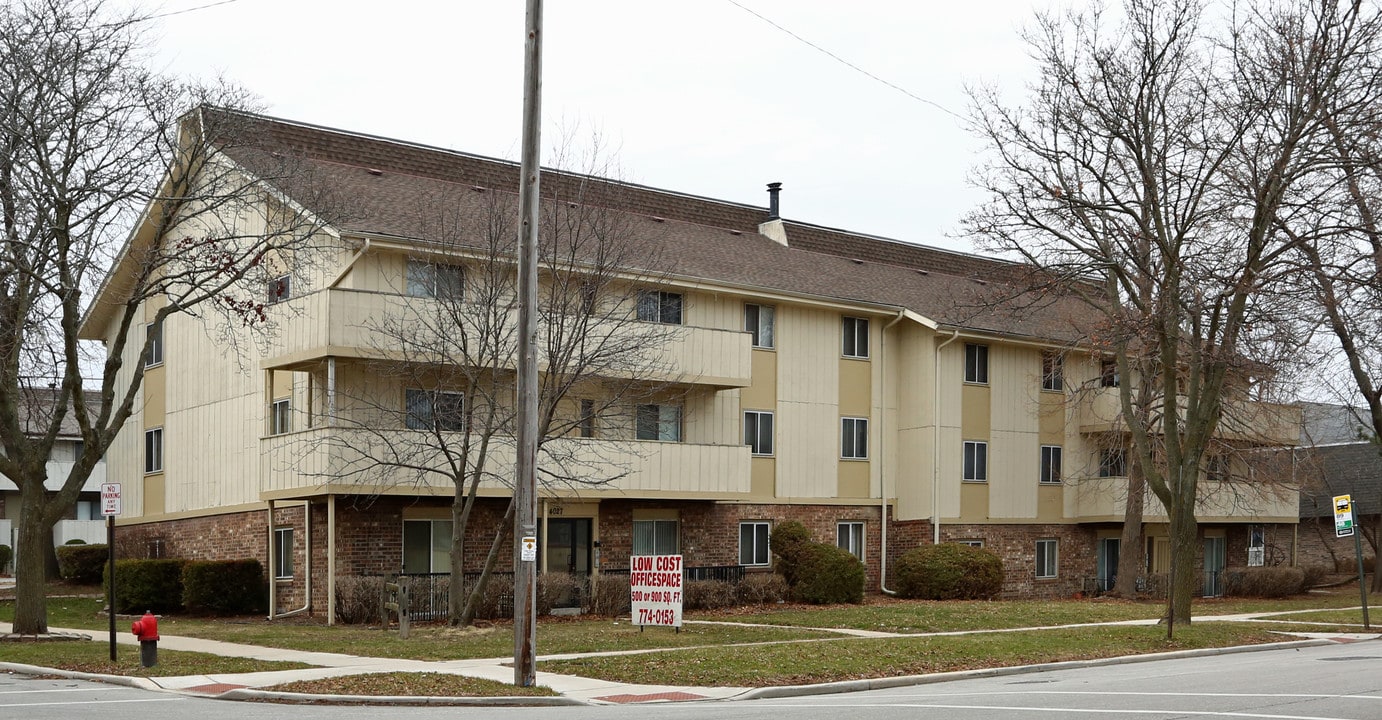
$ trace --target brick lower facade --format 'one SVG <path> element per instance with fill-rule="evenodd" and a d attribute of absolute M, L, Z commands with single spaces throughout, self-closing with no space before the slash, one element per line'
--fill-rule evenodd
<path fill-rule="evenodd" d="M 719 503 L 708 501 L 655 502 L 631 500 L 606 500 L 561 517 L 589 520 L 591 567 L 609 571 L 625 570 L 632 552 L 634 511 L 650 511 L 677 518 L 680 550 L 688 567 L 739 565 L 740 522 L 799 520 L 818 541 L 835 543 L 838 522 L 863 523 L 863 555 L 869 592 L 879 592 L 882 551 L 878 506 Z M 1118 527 L 1114 525 L 1024 524 L 958 524 L 941 526 L 941 541 L 978 540 L 1004 560 L 1004 598 L 1063 598 L 1087 590 L 1096 574 L 1098 537 Z M 448 499 L 337 497 L 336 577 L 398 573 L 403 567 L 405 518 L 450 519 Z M 123 557 L 174 557 L 192 559 L 254 558 L 268 566 L 268 513 L 263 510 L 124 526 L 117 530 L 117 552 Z M 306 563 L 306 517 L 301 503 L 279 503 L 275 512 L 275 526 L 293 528 L 292 577 L 275 580 L 277 612 L 302 608 L 310 574 L 312 613 L 320 615 L 327 609 L 328 513 L 324 499 L 311 504 L 311 562 Z M 512 570 L 511 527 L 503 521 L 506 499 L 481 499 L 471 514 L 465 538 L 465 572 L 478 572 L 497 533 L 504 534 L 496 570 Z M 889 526 L 888 551 L 889 573 L 902 552 L 931 543 L 932 525 L 924 520 L 894 522 Z M 1201 531 L 1225 535 L 1229 568 L 1246 565 L 1248 526 L 1204 526 Z M 1056 540 L 1058 556 L 1055 577 L 1036 578 L 1036 549 L 1038 540 Z M 1290 526 L 1267 526 L 1268 545 L 1279 549 L 1295 529 Z M 1302 543 L 1302 557 L 1319 554 Z"/>

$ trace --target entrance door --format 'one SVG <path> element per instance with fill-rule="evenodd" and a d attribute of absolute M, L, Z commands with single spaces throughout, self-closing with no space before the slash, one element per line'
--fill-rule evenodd
<path fill-rule="evenodd" d="M 1204 561 L 1204 574 L 1203 597 L 1217 597 L 1223 595 L 1223 572 L 1226 565 L 1226 537 L 1205 537 L 1203 545 Z"/>
<path fill-rule="evenodd" d="M 1104 538 L 1099 541 L 1097 548 L 1097 589 L 1101 592 L 1107 592 L 1113 588 L 1116 580 L 1120 554 L 1121 538 Z"/>
<path fill-rule="evenodd" d="M 572 574 L 584 583 L 591 570 L 591 552 L 592 518 L 548 518 L 547 523 L 548 534 L 544 544 L 547 572 L 552 573 L 564 572 Z M 574 590 L 565 597 L 557 598 L 554 603 L 555 607 L 578 607 L 580 603 L 580 593 Z"/>

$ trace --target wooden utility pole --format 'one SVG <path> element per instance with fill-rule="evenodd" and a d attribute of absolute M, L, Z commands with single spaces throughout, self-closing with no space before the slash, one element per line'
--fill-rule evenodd
<path fill-rule="evenodd" d="M 520 231 L 518 243 L 518 290 L 519 294 L 517 392 L 517 455 L 515 484 L 514 619 L 514 682 L 516 686 L 529 687 L 536 685 L 536 484 L 538 392 L 536 348 L 537 304 L 537 252 L 540 163 L 541 36 L 542 0 L 527 0 L 523 120 L 520 192 Z"/>

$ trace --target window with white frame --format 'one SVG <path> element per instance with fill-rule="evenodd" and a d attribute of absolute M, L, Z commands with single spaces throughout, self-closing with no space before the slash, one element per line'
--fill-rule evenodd
<path fill-rule="evenodd" d="M 964 379 L 965 383 L 988 384 L 988 345 L 965 343 L 965 358 Z"/>
<path fill-rule="evenodd" d="M 163 361 L 163 324 L 160 320 L 146 325 L 147 352 L 144 364 L 145 368 L 161 365 Z"/>
<path fill-rule="evenodd" d="M 678 520 L 654 519 L 652 520 L 633 520 L 633 532 L 632 555 L 674 555 L 679 553 Z"/>
<path fill-rule="evenodd" d="M 639 321 L 679 325 L 683 323 L 683 294 L 673 292 L 648 290 L 638 292 L 636 313 Z"/>
<path fill-rule="evenodd" d="M 271 406 L 271 420 L 270 434 L 277 435 L 288 433 L 292 431 L 291 408 L 291 400 L 288 398 L 283 398 L 274 401 Z"/>
<path fill-rule="evenodd" d="M 1040 449 L 1040 459 L 1039 480 L 1040 484 L 1060 484 L 1062 480 L 1062 473 L 1063 447 L 1053 445 L 1042 445 Z"/>
<path fill-rule="evenodd" d="M 580 414 L 578 424 L 578 428 L 579 436 L 583 438 L 591 438 L 595 437 L 596 418 L 595 401 L 591 399 L 580 399 Z"/>
<path fill-rule="evenodd" d="M 458 299 L 462 297 L 464 271 L 462 266 L 457 265 L 434 263 L 421 260 L 408 259 L 406 271 L 406 294 L 412 297 Z"/>
<path fill-rule="evenodd" d="M 404 520 L 403 525 L 403 573 L 410 574 L 449 573 L 451 567 L 450 558 L 453 524 L 451 520 L 423 520 Z"/>
<path fill-rule="evenodd" d="M 658 404 L 642 404 L 637 406 L 635 427 L 636 439 L 675 442 L 682 442 L 682 409 L 680 405 Z"/>
<path fill-rule="evenodd" d="M 269 281 L 267 289 L 267 303 L 272 304 L 284 301 L 291 297 L 291 276 L 287 275 L 283 275 L 275 278 Z"/>
<path fill-rule="evenodd" d="M 293 577 L 293 564 L 294 533 L 292 527 L 279 527 L 274 529 L 274 579 L 289 579 Z"/>
<path fill-rule="evenodd" d="M 770 349 L 775 347 L 775 306 L 752 304 L 745 304 L 745 330 L 751 334 L 752 347 Z"/>
<path fill-rule="evenodd" d="M 842 325 L 843 346 L 842 353 L 844 357 L 853 358 L 869 358 L 869 322 L 868 318 L 844 317 Z"/>
<path fill-rule="evenodd" d="M 1247 551 L 1247 565 L 1250 567 L 1259 567 L 1265 565 L 1265 537 L 1264 526 L 1259 524 L 1249 525 L 1249 541 Z"/>
<path fill-rule="evenodd" d="M 1116 359 L 1114 358 L 1103 358 L 1101 361 L 1100 376 L 1100 385 L 1103 387 L 1119 387 L 1120 383 L 1120 375 Z"/>
<path fill-rule="evenodd" d="M 1060 391 L 1064 390 L 1063 357 L 1059 353 L 1052 351 L 1042 352 L 1042 377 L 1041 390 L 1046 391 Z"/>
<path fill-rule="evenodd" d="M 421 430 L 459 431 L 464 429 L 464 397 L 462 393 L 445 391 L 408 388 L 405 392 L 405 425 L 408 429 Z"/>
<path fill-rule="evenodd" d="M 847 417 L 842 419 L 841 425 L 842 429 L 841 459 L 863 460 L 868 458 L 868 422 L 867 418 Z"/>
<path fill-rule="evenodd" d="M 1123 477 L 1127 475 L 1126 460 L 1126 454 L 1123 448 L 1104 448 L 1099 451 L 1099 458 L 1098 477 Z"/>
<path fill-rule="evenodd" d="M 848 551 L 860 561 L 864 561 L 864 523 L 860 521 L 842 521 L 837 523 L 837 546 Z"/>
<path fill-rule="evenodd" d="M 739 524 L 739 564 L 746 566 L 767 566 L 770 561 L 769 537 L 771 528 L 770 523 L 765 521 L 746 521 Z"/>
<path fill-rule="evenodd" d="M 145 434 L 144 473 L 155 473 L 163 471 L 163 427 L 147 429 Z"/>
<path fill-rule="evenodd" d="M 1036 540 L 1036 566 L 1035 571 L 1037 579 L 1047 579 L 1056 578 L 1058 573 L 1058 540 L 1054 539 Z"/>
<path fill-rule="evenodd" d="M 987 470 L 987 442 L 979 441 L 963 441 L 963 481 L 970 482 L 984 482 L 988 481 Z"/>
<path fill-rule="evenodd" d="M 766 411 L 744 411 L 744 443 L 749 446 L 753 455 L 770 456 L 774 454 L 773 437 L 774 413 Z"/>
<path fill-rule="evenodd" d="M 984 540 L 980 539 L 960 539 L 952 541 L 958 544 L 973 547 L 982 548 L 984 545 Z"/>

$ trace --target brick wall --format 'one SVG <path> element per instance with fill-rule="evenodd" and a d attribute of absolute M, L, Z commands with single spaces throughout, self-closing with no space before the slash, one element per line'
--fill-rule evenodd
<path fill-rule="evenodd" d="M 1332 517 L 1303 519 L 1299 527 L 1297 550 L 1297 563 L 1301 566 L 1324 566 L 1332 571 L 1356 573 L 1356 552 L 1353 537 L 1337 538 Z M 1361 544 L 1365 562 L 1369 562 L 1374 554 L 1368 542 L 1364 539 Z M 1377 523 L 1377 516 L 1364 516 L 1363 522 Z"/>

